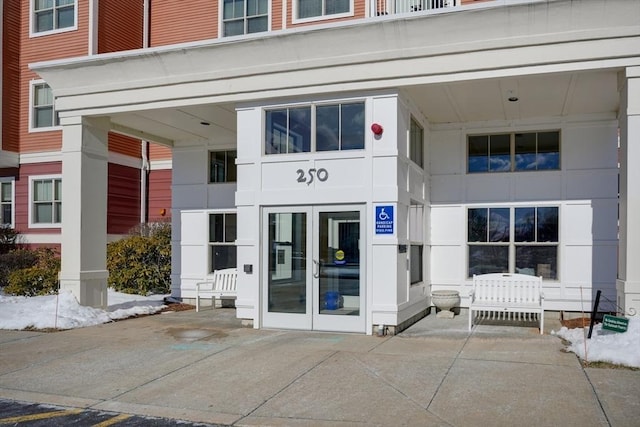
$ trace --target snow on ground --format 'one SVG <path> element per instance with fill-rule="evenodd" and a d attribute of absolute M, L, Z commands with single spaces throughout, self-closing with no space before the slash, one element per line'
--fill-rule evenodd
<path fill-rule="evenodd" d="M 627 331 L 623 333 L 619 333 L 606 330 L 603 330 L 601 324 L 595 325 L 593 329 L 591 339 L 587 339 L 588 331 L 589 327 L 583 328 L 568 329 L 563 327 L 558 331 L 552 333 L 570 342 L 568 350 L 575 353 L 583 360 L 590 362 L 594 362 L 598 361 L 640 368 L 640 318 L 636 317 L 630 317 Z"/>
<path fill-rule="evenodd" d="M 116 292 L 109 288 L 108 298 L 109 304 L 108 310 L 104 310 L 81 306 L 70 292 L 61 292 L 58 296 L 18 297 L 0 295 L 0 329 L 20 330 L 28 328 L 42 329 L 49 328 L 69 329 L 95 325 L 139 315 L 156 313 L 164 307 L 164 298 L 169 295 L 155 295 L 147 297 Z M 627 332 L 619 333 L 602 330 L 602 325 L 595 325 L 591 339 L 586 339 L 588 328 L 567 329 L 565 326 L 553 334 L 570 342 L 568 349 L 578 355 L 581 359 L 591 362 L 600 361 L 640 368 L 640 317 L 630 318 Z"/>
<path fill-rule="evenodd" d="M 107 310 L 81 306 L 70 292 L 62 292 L 58 295 L 31 297 L 7 296 L 0 294 L 0 329 L 22 330 L 27 328 L 44 329 L 48 328 L 69 329 L 95 325 L 139 315 L 156 313 L 164 307 L 164 297 L 169 295 L 155 295 L 147 297 L 116 292 L 109 288 L 108 293 L 108 301 L 109 305 Z"/>

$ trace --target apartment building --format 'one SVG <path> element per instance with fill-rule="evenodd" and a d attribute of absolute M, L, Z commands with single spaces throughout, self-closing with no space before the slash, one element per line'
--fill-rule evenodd
<path fill-rule="evenodd" d="M 148 45 L 144 31 L 143 2 L 105 2 L 43 1 L 2 1 L 2 134 L 0 146 L 0 176 L 1 196 L 0 222 L 21 232 L 22 243 L 33 247 L 41 245 L 60 248 L 62 225 L 62 131 L 50 86 L 28 67 L 30 63 L 142 48 Z M 110 238 L 117 238 L 141 222 L 164 220 L 170 218 L 171 188 L 171 149 L 154 143 L 114 132 L 108 132 L 108 141 L 106 230 Z"/>
<path fill-rule="evenodd" d="M 73 291 L 84 305 L 106 304 L 105 246 L 112 156 L 148 140 L 171 150 L 173 253 L 172 295 L 187 300 L 194 299 L 196 285 L 218 269 L 236 266 L 238 274 L 237 316 L 253 326 L 372 333 L 381 327 L 398 331 L 428 312 L 432 290 L 457 290 L 465 307 L 473 273 L 508 272 L 542 276 L 546 309 L 573 311 L 588 309 L 597 290 L 613 305 L 630 314 L 640 308 L 640 251 L 640 172 L 629 166 L 640 153 L 640 0 L 406 0 L 106 1 L 58 0 L 51 8 L 55 23 L 71 19 L 75 27 L 49 29 L 51 40 L 88 32 L 99 36 L 126 7 L 141 9 L 145 46 L 134 50 L 74 51 L 63 57 L 26 59 L 25 71 L 48 85 L 59 122 L 57 150 L 61 164 L 62 287 Z M 38 21 L 40 0 L 23 5 L 23 21 Z M 124 35 L 131 25 L 125 23 L 113 32 Z M 7 151 L 22 158 L 21 146 Z M 125 139 L 112 147 L 113 134 Z M 66 17 L 64 7 L 73 9 L 73 19 Z M 86 29 L 83 22 L 99 23 Z"/>

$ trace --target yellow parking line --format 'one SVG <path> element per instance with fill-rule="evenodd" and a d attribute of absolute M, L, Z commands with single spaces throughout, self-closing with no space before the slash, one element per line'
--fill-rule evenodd
<path fill-rule="evenodd" d="M 124 414 L 120 414 L 110 419 L 104 421 L 100 423 L 94 425 L 93 427 L 108 427 L 121 421 L 123 421 L 131 417 L 131 415 Z"/>
<path fill-rule="evenodd" d="M 79 414 L 84 410 L 78 409 L 74 409 L 72 410 L 68 410 L 56 411 L 34 414 L 1 419 L 0 420 L 0 424 L 8 424 L 24 422 L 51 418 L 72 415 Z"/>

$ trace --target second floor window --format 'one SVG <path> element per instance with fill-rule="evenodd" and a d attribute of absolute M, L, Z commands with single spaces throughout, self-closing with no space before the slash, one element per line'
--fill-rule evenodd
<path fill-rule="evenodd" d="M 76 0 L 33 0 L 33 33 L 39 33 L 73 27 L 77 24 L 75 22 L 76 10 Z"/>
<path fill-rule="evenodd" d="M 217 151 L 209 153 L 209 183 L 213 183 L 236 182 L 237 180 L 235 160 L 237 156 L 236 151 Z"/>
<path fill-rule="evenodd" d="M 57 126 L 57 116 L 54 109 L 54 98 L 50 87 L 45 83 L 33 84 L 33 99 L 32 128 L 45 128 Z"/>
<path fill-rule="evenodd" d="M 489 172 L 534 171 L 545 170 L 560 170 L 560 131 L 546 131 L 544 132 L 534 132 L 512 133 L 485 135 L 473 135 L 468 137 L 468 173 Z"/>
<path fill-rule="evenodd" d="M 265 154 L 301 153 L 315 151 L 336 151 L 364 149 L 365 143 L 365 105 L 362 101 L 353 103 L 326 104 L 277 109 L 266 111 Z"/>
<path fill-rule="evenodd" d="M 302 19 L 327 16 L 328 15 L 348 14 L 351 10 L 351 0 L 298 0 L 298 8 L 297 19 Z"/>
<path fill-rule="evenodd" d="M 268 31 L 268 0 L 224 0 L 223 5 L 223 36 L 231 36 L 247 34 Z"/>
<path fill-rule="evenodd" d="M 420 167 L 424 167 L 424 130 L 412 116 L 410 127 L 410 134 L 409 155 L 410 159 Z"/>

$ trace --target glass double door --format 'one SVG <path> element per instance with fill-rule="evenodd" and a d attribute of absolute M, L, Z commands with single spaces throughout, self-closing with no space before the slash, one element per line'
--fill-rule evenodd
<path fill-rule="evenodd" d="M 351 332 L 365 332 L 364 285 L 364 205 L 334 206 L 264 209 L 263 220 L 263 258 L 262 303 L 263 323 L 264 327 Z"/>

